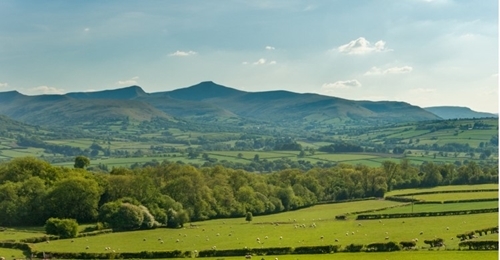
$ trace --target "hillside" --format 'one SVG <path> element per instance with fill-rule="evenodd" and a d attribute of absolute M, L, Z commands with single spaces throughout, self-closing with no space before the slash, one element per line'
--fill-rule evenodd
<path fill-rule="evenodd" d="M 479 118 L 498 117 L 498 114 L 495 114 L 483 112 L 478 112 L 466 107 L 448 106 L 436 106 L 434 107 L 429 107 L 423 108 L 426 110 L 444 119 L 451 119 L 474 118 Z"/>
<path fill-rule="evenodd" d="M 75 92 L 62 95 L 49 95 L 27 96 L 14 91 L 0 93 L 0 113 L 20 121 L 32 124 L 49 125 L 78 124 L 82 122 L 88 122 L 119 121 L 126 117 L 139 121 L 149 120 L 153 117 L 167 118 L 173 116 L 180 119 L 199 120 L 206 122 L 213 122 L 241 120 L 256 120 L 275 123 L 282 122 L 289 124 L 300 125 L 305 122 L 328 124 L 339 122 L 354 124 L 435 120 L 440 118 L 419 107 L 413 106 L 407 103 L 386 101 L 382 102 L 360 101 L 355 101 L 316 94 L 303 94 L 280 90 L 276 91 L 252 92 L 247 92 L 223 86 L 210 81 L 206 81 L 189 87 L 164 92 L 146 93 L 140 86 L 133 86 L 117 89 L 92 92 Z"/>
<path fill-rule="evenodd" d="M 5 100 L 0 103 L 0 113 L 19 121 L 34 125 L 77 125 L 83 123 L 92 123 L 106 121 L 117 121 L 122 120 L 127 117 L 132 120 L 142 121 L 151 119 L 153 117 L 169 118 L 169 115 L 155 108 L 148 103 L 134 100 L 102 99 L 92 97 L 85 99 L 75 99 L 68 95 L 51 95 L 29 96 L 11 92 L 0 93 L 0 100 Z M 110 92 L 106 94 L 112 96 L 114 92 Z M 8 96 L 14 96 L 9 100 Z"/>

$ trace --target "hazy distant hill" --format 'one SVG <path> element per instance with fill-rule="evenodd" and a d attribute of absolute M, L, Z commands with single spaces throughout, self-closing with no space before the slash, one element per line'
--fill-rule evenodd
<path fill-rule="evenodd" d="M 381 120 L 386 121 L 414 121 L 439 119 L 435 115 L 415 106 L 401 102 L 381 102 L 355 101 L 316 94 L 302 94 L 286 91 L 245 92 L 213 83 L 209 81 L 185 88 L 167 92 L 162 94 L 178 99 L 201 101 L 224 109 L 242 117 L 271 121 L 294 120 L 325 121 L 333 119 L 363 121 Z"/>
<path fill-rule="evenodd" d="M 84 122 L 98 122 L 104 120 L 113 120 L 111 121 L 123 120 L 126 116 L 130 119 L 139 121 L 148 120 L 153 117 L 158 117 L 169 118 L 167 114 L 148 104 L 150 103 L 133 100 L 107 99 L 102 99 L 90 97 L 84 100 L 72 98 L 71 94 L 63 95 L 50 95 L 28 96 L 12 92 L 4 92 L 0 94 L 0 114 L 6 115 L 16 120 L 35 125 L 72 125 Z M 110 96 L 114 93 L 110 92 Z"/>
<path fill-rule="evenodd" d="M 421 108 L 402 102 L 390 102 L 355 101 L 316 94 L 302 94 L 286 91 L 245 92 L 208 81 L 188 87 L 165 92 L 147 93 L 139 86 L 133 86 L 119 89 L 90 92 L 78 92 L 61 95 L 49 95 L 27 96 L 14 91 L 0 93 L 0 114 L 4 114 L 14 119 L 33 124 L 56 124 L 60 125 L 107 120 L 119 120 L 125 117 L 140 121 L 158 117 L 168 118 L 173 117 L 217 121 L 221 119 L 247 119 L 275 122 L 283 121 L 300 123 L 305 121 L 314 122 L 331 122 L 335 120 L 364 123 L 375 122 L 394 122 L 431 120 L 440 119 L 436 115 Z"/>
<path fill-rule="evenodd" d="M 490 113 L 473 111 L 469 108 L 465 107 L 451 106 L 437 106 L 433 107 L 429 107 L 423 108 L 426 110 L 444 119 L 449 119 L 472 118 L 478 118 L 495 117 L 499 115 Z"/>

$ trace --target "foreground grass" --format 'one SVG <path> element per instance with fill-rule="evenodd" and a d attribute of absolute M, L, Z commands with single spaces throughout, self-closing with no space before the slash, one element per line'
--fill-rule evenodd
<path fill-rule="evenodd" d="M 118 252 L 160 251 L 173 250 L 189 251 L 196 250 L 208 250 L 214 246 L 218 249 L 281 247 L 292 247 L 318 245 L 337 244 L 345 247 L 351 243 L 360 244 L 367 244 L 375 242 L 385 242 L 387 237 L 397 243 L 415 238 L 419 239 L 417 246 L 421 248 L 426 247 L 423 240 L 438 237 L 445 239 L 446 249 L 458 249 L 458 243 L 457 234 L 498 225 L 498 213 L 493 213 L 439 217 L 428 217 L 397 219 L 356 221 L 352 215 L 345 221 L 334 220 L 334 216 L 347 210 L 341 207 L 349 208 L 351 203 L 323 205 L 301 210 L 268 216 L 256 216 L 251 223 L 245 222 L 243 218 L 213 220 L 193 223 L 193 227 L 189 225 L 182 229 L 161 229 L 105 234 L 93 237 L 77 238 L 73 242 L 67 239 L 35 244 L 36 250 L 40 251 L 71 252 L 84 252 L 105 253 L 105 247 L 110 247 Z M 490 239 L 498 241 L 498 234 L 493 234 Z M 369 201 L 374 205 L 379 201 Z M 367 204 L 353 203 L 358 206 Z M 313 222 L 316 227 L 312 227 Z"/>
<path fill-rule="evenodd" d="M 25 257 L 25 256 L 21 250 L 12 249 L 4 248 L 0 248 L 0 257 L 4 257 L 6 259 L 24 259 Z"/>
<path fill-rule="evenodd" d="M 498 259 L 499 255 L 497 251 L 414 251 L 408 252 L 375 253 L 340 253 L 320 255 L 290 255 L 268 256 L 256 256 L 252 259 L 259 259 L 272 260 L 276 258 L 280 260 L 310 260 L 325 259 L 348 260 L 363 260 L 367 259 L 374 260 L 438 260 L 446 259 L 461 260 L 479 259 L 483 260 Z M 225 257 L 203 258 L 209 260 L 239 260 L 244 259 L 242 255 L 237 257 Z"/>

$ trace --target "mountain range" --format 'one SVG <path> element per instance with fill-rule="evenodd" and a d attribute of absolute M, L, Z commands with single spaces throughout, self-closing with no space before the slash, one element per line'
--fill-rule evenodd
<path fill-rule="evenodd" d="M 396 122 L 434 120 L 444 118 L 435 108 L 424 109 L 404 102 L 382 101 L 356 101 L 316 94 L 303 94 L 286 91 L 247 92 L 220 85 L 210 81 L 206 81 L 189 87 L 164 92 L 146 93 L 140 86 L 133 86 L 117 89 L 92 92 L 76 92 L 59 95 L 49 95 L 27 96 L 16 91 L 0 92 L 0 113 L 16 120 L 34 125 L 70 125 L 85 122 L 98 122 L 104 120 L 122 120 L 126 117 L 132 120 L 142 121 L 157 117 L 169 119 L 180 118 L 217 121 L 222 120 L 243 120 L 248 119 L 275 122 L 297 121 L 326 123 L 343 122 Z"/>

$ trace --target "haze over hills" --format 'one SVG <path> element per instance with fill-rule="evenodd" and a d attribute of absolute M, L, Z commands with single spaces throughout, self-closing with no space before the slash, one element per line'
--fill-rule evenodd
<path fill-rule="evenodd" d="M 498 114 L 474 111 L 467 107 L 451 106 L 437 106 L 433 107 L 429 107 L 423 108 L 426 110 L 444 119 L 452 119 L 473 118 L 486 118 L 497 117 L 498 119 Z"/>
<path fill-rule="evenodd" d="M 219 85 L 211 81 L 207 81 L 188 87 L 165 92 L 147 93 L 139 86 L 133 86 L 117 89 L 92 92 L 77 92 L 60 95 L 49 95 L 27 96 L 14 91 L 0 93 L 0 113 L 20 121 L 32 124 L 71 124 L 79 122 L 87 122 L 103 120 L 121 120 L 126 117 L 139 121 L 148 120 L 154 117 L 170 118 L 174 117 L 192 119 L 204 119 L 217 120 L 230 118 L 237 119 L 248 119 L 278 122 L 295 120 L 299 121 L 331 123 L 331 120 L 357 122 L 393 122 L 434 120 L 440 118 L 434 114 L 419 107 L 402 102 L 384 101 L 380 102 L 366 101 L 355 101 L 316 94 L 302 94 L 286 91 L 247 92 Z"/>

